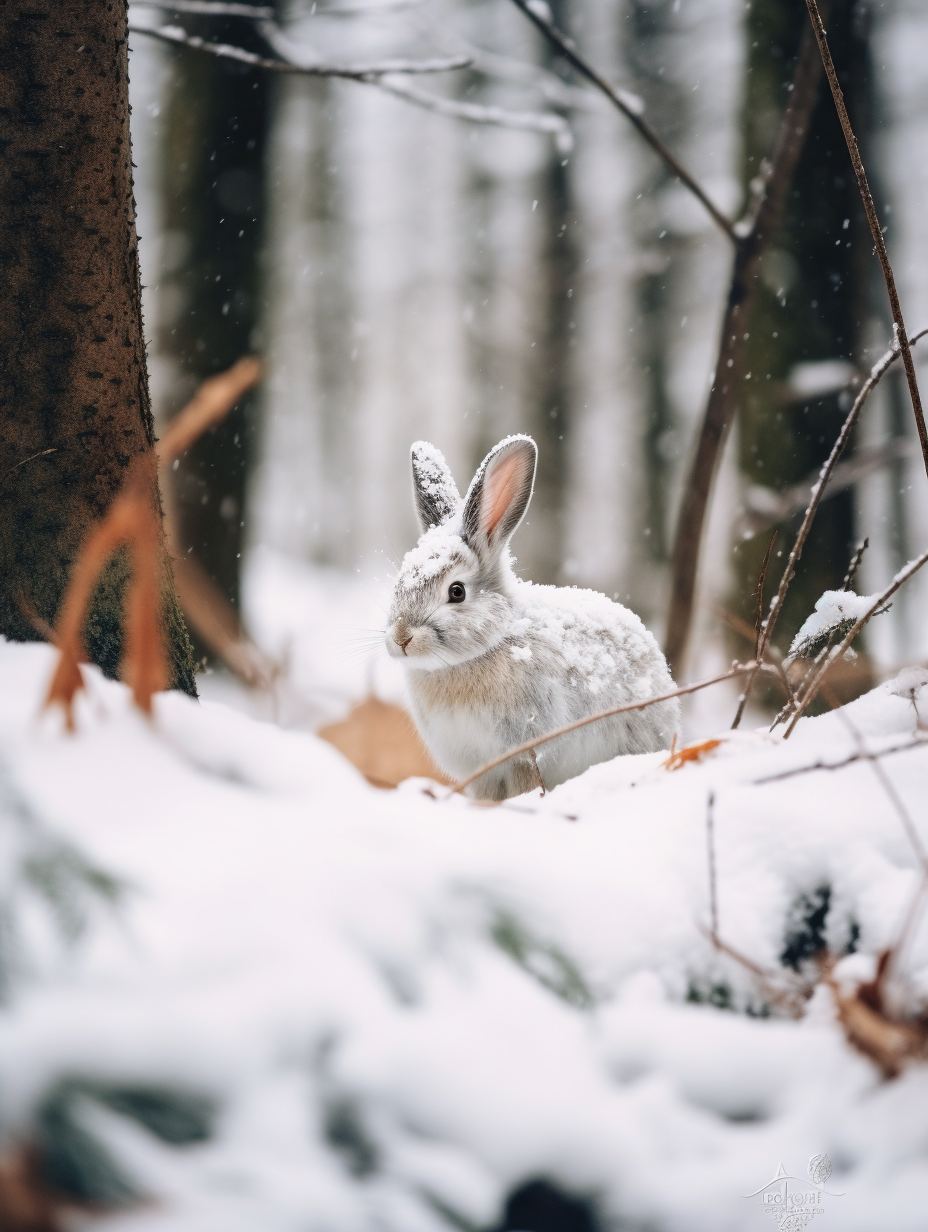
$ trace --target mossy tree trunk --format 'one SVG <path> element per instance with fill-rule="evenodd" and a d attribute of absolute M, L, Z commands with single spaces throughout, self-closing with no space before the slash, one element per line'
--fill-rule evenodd
<path fill-rule="evenodd" d="M 0 477 L 0 634 L 18 641 L 38 638 L 28 610 L 53 624 L 76 555 L 89 528 L 105 514 L 133 458 L 154 445 L 142 324 L 129 126 L 127 0 L 8 0 L 0 8 Z M 116 674 L 122 654 L 121 607 L 125 569 L 117 562 L 108 570 L 96 594 L 86 631 L 89 657 L 111 676 Z M 169 560 L 164 554 L 164 603 L 175 686 L 195 694 L 190 647 L 174 595 Z"/>
<path fill-rule="evenodd" d="M 863 346 L 872 265 L 871 245 L 847 151 L 830 94 L 822 85 L 780 231 L 764 258 L 744 370 L 749 373 L 739 411 L 739 462 L 745 481 L 778 491 L 815 473 L 829 452 L 849 406 L 839 387 L 828 388 L 828 370 L 799 367 L 833 360 L 857 363 Z M 746 180 L 757 175 L 783 109 L 805 15 L 791 0 L 756 0 L 747 17 L 748 53 L 744 120 Z M 777 640 L 787 640 L 809 613 L 823 590 L 840 585 L 856 540 L 854 489 L 831 498 L 822 505 L 784 609 Z M 867 25 L 861 0 L 830 6 L 828 37 L 855 127 L 866 151 L 871 88 Z M 737 564 L 734 603 L 747 620 L 753 616 L 752 590 L 769 537 L 768 532 L 735 546 Z M 780 555 L 772 559 L 767 599 L 776 585 L 799 521 L 798 516 L 780 528 Z"/>

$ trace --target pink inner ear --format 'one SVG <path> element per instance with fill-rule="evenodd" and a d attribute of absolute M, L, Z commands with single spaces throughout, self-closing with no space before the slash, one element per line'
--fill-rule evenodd
<path fill-rule="evenodd" d="M 505 514 L 515 495 L 523 464 L 523 460 L 519 454 L 514 452 L 493 465 L 485 482 L 482 504 L 483 530 L 488 539 L 492 537 L 499 523 Z"/>

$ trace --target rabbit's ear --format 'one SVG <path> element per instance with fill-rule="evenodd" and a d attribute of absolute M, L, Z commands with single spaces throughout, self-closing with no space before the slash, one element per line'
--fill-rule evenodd
<path fill-rule="evenodd" d="M 441 452 L 429 442 L 417 441 L 411 447 L 412 478 L 416 510 L 423 531 L 445 522 L 460 509 L 461 499 L 450 471 Z"/>
<path fill-rule="evenodd" d="M 463 537 L 476 549 L 494 553 L 504 546 L 523 518 L 532 494 L 537 458 L 537 447 L 531 437 L 519 435 L 506 438 L 491 451 L 476 474 L 465 499 L 463 522 Z"/>

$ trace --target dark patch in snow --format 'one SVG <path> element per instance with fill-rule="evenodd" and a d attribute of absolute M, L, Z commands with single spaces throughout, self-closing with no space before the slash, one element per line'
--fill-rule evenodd
<path fill-rule="evenodd" d="M 532 1178 L 511 1192 L 506 1202 L 502 1218 L 489 1232 L 604 1232 L 604 1225 L 598 1217 L 592 1199 L 570 1194 L 551 1181 L 541 1178 Z"/>

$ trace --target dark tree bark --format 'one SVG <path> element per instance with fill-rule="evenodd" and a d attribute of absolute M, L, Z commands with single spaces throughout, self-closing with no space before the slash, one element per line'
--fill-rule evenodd
<path fill-rule="evenodd" d="M 174 406 L 182 404 L 203 380 L 260 348 L 261 247 L 266 201 L 266 152 L 274 82 L 269 75 L 247 66 L 183 50 L 171 59 L 173 72 L 162 140 L 164 226 L 172 272 L 164 280 L 157 337 L 160 357 L 171 359 L 170 397 Z M 258 394 L 244 398 L 215 432 L 203 436 L 180 462 L 172 487 L 178 547 L 192 554 L 231 604 L 238 609 L 248 480 L 255 449 Z M 198 36 L 266 52 L 247 22 L 209 18 L 184 22 Z"/>
<path fill-rule="evenodd" d="M 525 411 L 525 420 L 538 443 L 541 462 L 537 472 L 531 519 L 533 533 L 523 549 L 527 576 L 550 582 L 569 580 L 563 576 L 569 440 L 574 414 L 571 374 L 574 324 L 573 290 L 579 278 L 573 205 L 573 176 L 571 160 L 551 142 L 547 151 L 547 163 L 539 174 L 536 192 L 543 238 L 538 260 L 536 289 L 535 346 L 531 354 L 533 377 L 526 389 L 531 400 Z M 563 30 L 568 28 L 568 7 L 563 0 L 554 0 L 550 7 L 555 24 Z M 560 61 L 548 42 L 541 41 L 541 64 L 553 71 Z"/>
<path fill-rule="evenodd" d="M 105 514 L 133 458 L 154 446 L 142 325 L 129 126 L 126 0 L 7 0 L 0 8 L 0 461 L 0 634 L 19 641 L 38 637 L 26 612 L 31 606 L 46 623 L 53 623 L 76 555 L 90 526 Z M 86 630 L 89 657 L 109 675 L 116 675 L 122 653 L 121 605 L 126 566 L 118 560 L 107 571 L 95 597 Z M 164 607 L 175 686 L 195 694 L 189 642 L 175 600 L 169 560 L 164 554 Z"/>

